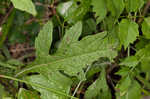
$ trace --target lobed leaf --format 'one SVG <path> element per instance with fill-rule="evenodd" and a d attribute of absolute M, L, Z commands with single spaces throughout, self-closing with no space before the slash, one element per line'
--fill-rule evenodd
<path fill-rule="evenodd" d="M 49 55 L 49 52 L 52 41 L 52 35 L 53 29 L 53 25 L 51 21 L 50 21 L 46 23 L 43 28 L 40 32 L 38 36 L 35 41 L 36 55 L 36 56 L 40 57 L 38 56 L 45 56 Z"/>
<path fill-rule="evenodd" d="M 97 23 L 101 22 L 105 17 L 107 13 L 106 0 L 92 0 L 93 10 L 93 12 L 96 12 L 96 14 L 97 20 L 96 18 Z"/>
<path fill-rule="evenodd" d="M 123 46 L 124 44 L 125 50 L 129 45 L 129 44 L 134 42 L 136 39 L 136 37 L 140 36 L 139 35 L 138 26 L 139 25 L 134 22 L 130 20 L 124 19 L 120 21 L 122 22 L 119 23 L 119 29 L 118 36 L 120 40 L 120 42 Z"/>

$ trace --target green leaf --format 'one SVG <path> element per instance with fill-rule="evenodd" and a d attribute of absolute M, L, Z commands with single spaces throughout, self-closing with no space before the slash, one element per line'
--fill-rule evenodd
<path fill-rule="evenodd" d="M 4 88 L 0 83 L 0 99 L 2 99 L 2 98 L 4 94 Z"/>
<path fill-rule="evenodd" d="M 119 29 L 118 36 L 120 40 L 121 45 L 124 45 L 125 49 L 129 46 L 130 43 L 132 43 L 137 39 L 135 38 L 139 36 L 138 26 L 139 25 L 134 22 L 130 20 L 124 19 L 119 23 Z"/>
<path fill-rule="evenodd" d="M 137 65 L 139 62 L 135 56 L 130 56 L 126 58 L 119 64 L 122 65 L 130 67 L 134 67 L 137 66 Z"/>
<path fill-rule="evenodd" d="M 146 37 L 144 38 L 150 39 L 150 17 L 146 17 L 148 18 L 145 18 L 143 23 L 142 24 L 142 29 L 143 35 Z"/>
<path fill-rule="evenodd" d="M 89 86 L 85 94 L 85 99 L 111 99 L 111 94 L 109 89 L 107 85 L 106 78 L 106 74 L 104 66 L 102 70 L 102 71 L 99 77 L 98 78 L 93 84 Z"/>
<path fill-rule="evenodd" d="M 35 41 L 36 55 L 39 56 L 45 56 L 49 55 L 49 52 L 52 41 L 52 35 L 53 29 L 53 25 L 51 21 L 50 21 L 46 23 L 43 28 L 40 32 L 38 36 Z"/>
<path fill-rule="evenodd" d="M 96 19 L 97 23 L 101 22 L 105 17 L 107 13 L 106 0 L 92 0 L 93 10 L 93 12 L 96 12 L 96 17 L 99 17 Z"/>
<path fill-rule="evenodd" d="M 13 2 L 14 7 L 20 10 L 25 11 L 35 16 L 36 16 L 37 13 L 34 5 L 32 1 L 30 0 L 11 0 L 12 4 Z"/>
<path fill-rule="evenodd" d="M 136 54 L 137 59 L 140 59 L 141 65 L 141 67 L 142 71 L 149 72 L 150 70 L 149 63 L 150 65 L 150 51 L 149 53 L 150 48 L 150 44 L 147 44 L 144 48 L 140 49 Z"/>
<path fill-rule="evenodd" d="M 107 5 L 108 11 L 112 12 L 111 13 L 111 16 L 118 18 L 123 11 L 124 9 L 124 5 L 125 5 L 123 0 L 105 0 L 107 1 Z"/>
<path fill-rule="evenodd" d="M 128 96 L 128 99 L 141 99 L 141 88 L 140 84 L 136 81 L 133 81 L 132 85 L 129 89 L 126 95 L 127 98 Z"/>
<path fill-rule="evenodd" d="M 42 69 L 42 71 L 53 70 L 65 70 L 63 71 L 71 76 L 79 76 L 79 74 L 83 74 L 83 70 L 82 70 L 87 64 L 91 64 L 92 62 L 96 60 L 100 57 L 107 57 L 112 60 L 117 54 L 115 50 L 113 49 L 112 48 L 116 47 L 115 46 L 111 44 L 110 45 L 108 39 L 106 36 L 107 33 L 106 32 L 102 32 L 91 36 L 88 36 L 79 41 L 77 41 L 70 45 L 65 51 L 56 53 L 56 54 L 39 58 L 35 61 L 33 65 L 17 74 L 18 75 L 28 72 L 33 71 L 40 72 Z"/>
<path fill-rule="evenodd" d="M 18 93 L 18 99 L 40 99 L 40 97 L 35 93 L 22 88 L 21 87 Z"/>
<path fill-rule="evenodd" d="M 5 92 L 5 87 L 4 86 L 0 84 L 0 99 L 12 99 L 14 98 L 8 96 L 10 96 L 10 93 L 6 91 Z"/>
<path fill-rule="evenodd" d="M 109 59 L 105 57 L 102 57 L 97 60 L 98 61 L 93 62 L 93 63 L 90 68 L 90 71 L 89 69 L 86 75 L 87 78 L 91 77 L 95 74 L 101 71 L 103 67 L 105 68 L 106 67 L 111 63 Z"/>
<path fill-rule="evenodd" d="M 83 28 L 82 37 L 93 34 L 93 31 L 95 34 L 96 30 L 96 23 L 94 19 L 90 18 L 86 20 L 83 24 Z"/>
<path fill-rule="evenodd" d="M 27 80 L 33 83 L 39 84 L 48 88 L 56 89 L 57 90 L 64 93 L 69 94 L 70 89 L 72 82 L 71 80 L 60 73 L 58 72 L 51 72 L 51 73 L 49 76 L 47 73 L 39 74 L 41 75 L 36 75 L 28 77 L 27 76 Z M 48 91 L 44 89 L 42 89 L 33 85 L 32 87 L 41 93 L 41 99 L 67 99 L 69 98 L 53 93 Z"/>
<path fill-rule="evenodd" d="M 141 99 L 141 88 L 140 84 L 136 81 L 134 81 L 136 80 L 132 81 L 132 83 L 128 89 L 127 88 L 126 93 L 120 94 L 122 93 L 118 94 L 117 95 L 117 99 Z"/>
<path fill-rule="evenodd" d="M 139 37 L 139 42 L 137 42 L 135 46 L 137 51 L 138 50 L 139 50 L 143 48 L 148 44 L 150 43 L 150 40 L 148 39 L 146 39 L 142 36 Z"/>
<path fill-rule="evenodd" d="M 136 12 L 144 5 L 144 1 L 142 0 L 127 0 L 125 1 L 126 5 L 126 8 L 128 12 Z"/>
<path fill-rule="evenodd" d="M 127 91 L 129 88 L 131 84 L 131 82 L 132 82 L 130 77 L 128 76 L 125 77 L 120 81 L 121 82 L 116 85 L 116 90 L 119 90 L 120 96 L 122 96 L 127 93 Z"/>
<path fill-rule="evenodd" d="M 114 73 L 123 77 L 127 76 L 130 70 L 128 67 L 121 67 L 121 68 L 118 72 Z"/>
<path fill-rule="evenodd" d="M 60 44 L 58 52 L 59 51 L 63 51 L 67 48 L 73 43 L 77 41 L 78 41 L 79 38 L 82 32 L 82 23 L 81 22 L 77 22 L 75 25 L 70 28 L 71 29 L 66 30 L 65 36 L 63 38 Z"/>
<path fill-rule="evenodd" d="M 82 20 L 86 13 L 89 11 L 90 7 L 91 0 L 72 0 L 67 2 L 61 3 L 59 4 L 57 8 L 57 12 L 66 20 L 64 21 L 68 21 L 70 23 L 76 23 L 78 21 Z"/>

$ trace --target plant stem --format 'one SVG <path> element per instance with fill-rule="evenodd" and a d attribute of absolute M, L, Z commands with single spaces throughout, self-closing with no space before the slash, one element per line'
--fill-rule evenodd
<path fill-rule="evenodd" d="M 81 80 L 78 84 L 72 96 L 74 97 L 79 88 L 81 84 L 84 80 Z M 86 74 L 90 68 L 92 66 L 88 66 L 88 67 L 85 72 L 85 76 Z M 71 99 L 72 99 L 72 98 L 71 97 Z"/>
<path fill-rule="evenodd" d="M 130 44 L 128 47 L 128 58 L 130 55 Z"/>

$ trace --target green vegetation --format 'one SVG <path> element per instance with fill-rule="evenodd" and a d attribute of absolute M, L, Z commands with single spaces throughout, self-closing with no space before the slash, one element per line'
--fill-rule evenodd
<path fill-rule="evenodd" d="M 0 3 L 0 99 L 143 99 L 144 96 L 150 96 L 150 43 L 150 0 L 1 0 Z"/>

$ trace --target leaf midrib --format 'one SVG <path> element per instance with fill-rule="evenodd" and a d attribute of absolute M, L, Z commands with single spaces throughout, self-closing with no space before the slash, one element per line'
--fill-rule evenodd
<path fill-rule="evenodd" d="M 17 77 L 27 72 L 28 71 L 32 70 L 36 68 L 38 68 L 42 66 L 49 66 L 51 64 L 55 64 L 55 63 L 67 60 L 70 60 L 71 58 L 78 57 L 82 57 L 82 56 L 91 54 L 101 52 L 107 52 L 108 50 L 112 50 L 110 49 L 106 50 L 108 49 L 104 50 L 93 51 L 90 53 L 85 53 L 81 55 L 81 54 L 76 55 L 68 57 L 67 57 L 60 59 L 57 60 L 46 64 L 34 65 L 33 67 L 29 67 L 29 68 L 23 70 L 15 75 L 15 77 Z M 99 57 L 100 57 L 100 56 L 99 55 Z"/>

